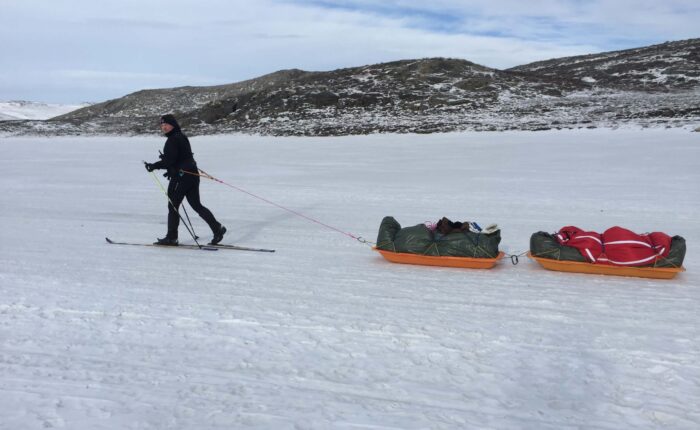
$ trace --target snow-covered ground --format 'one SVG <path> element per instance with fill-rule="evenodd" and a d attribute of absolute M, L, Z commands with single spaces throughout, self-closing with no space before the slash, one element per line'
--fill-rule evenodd
<path fill-rule="evenodd" d="M 532 232 L 553 231 L 568 224 L 599 231 L 618 224 L 639 232 L 660 231 L 687 238 L 686 273 L 668 281 L 549 272 L 523 257 L 517 267 L 504 260 L 492 270 L 466 270 L 390 264 L 356 240 L 215 182 L 202 182 L 202 200 L 229 229 L 225 242 L 277 249 L 276 254 L 112 246 L 103 237 L 147 243 L 165 234 L 166 203 L 161 192 L 140 161 L 154 161 L 164 139 L 148 137 L 1 138 L 0 144 L 0 357 L 0 429 L 558 429 L 700 429 L 700 231 L 700 134 L 678 129 L 655 129 L 357 136 L 334 138 L 286 138 L 235 136 L 196 137 L 191 140 L 201 168 L 227 182 L 346 232 L 374 240 L 382 216 L 391 215 L 405 226 L 446 217 L 502 226 L 502 250 L 515 255 L 528 249 Z M 197 233 L 209 240 L 206 225 L 190 210 Z"/>
<path fill-rule="evenodd" d="M 87 106 L 87 104 L 72 105 L 60 104 L 53 104 L 25 101 L 0 101 L 0 121 L 5 120 L 46 120 L 78 109 Z"/>

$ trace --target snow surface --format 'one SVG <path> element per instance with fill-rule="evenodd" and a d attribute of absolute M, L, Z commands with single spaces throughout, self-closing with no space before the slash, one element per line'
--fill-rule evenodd
<path fill-rule="evenodd" d="M 236 136 L 193 137 L 192 144 L 201 168 L 229 183 L 349 233 L 374 240 L 382 216 L 393 215 L 404 227 L 447 217 L 502 226 L 502 250 L 514 255 L 527 250 L 532 232 L 552 231 L 569 224 L 596 231 L 618 224 L 639 232 L 662 231 L 687 238 L 686 272 L 667 281 L 549 272 L 523 257 L 517 267 L 504 260 L 492 270 L 467 270 L 391 264 L 358 241 L 220 184 L 205 180 L 201 187 L 203 201 L 230 230 L 224 242 L 277 249 L 276 254 L 112 246 L 103 239 L 149 242 L 165 233 L 166 204 L 160 190 L 140 162 L 155 160 L 164 139 L 149 137 L 0 138 L 0 205 L 0 429 L 9 429 L 616 429 L 700 429 L 700 258 L 696 251 L 700 238 L 700 134 L 681 129 L 573 131 L 383 135 L 330 138 L 287 138 Z M 211 233 L 190 208 L 195 230 L 207 240 Z"/>
<path fill-rule="evenodd" d="M 73 105 L 57 104 L 53 104 L 25 101 L 9 101 L 7 102 L 0 102 L 0 120 L 46 120 L 78 109 L 87 106 L 88 104 Z"/>

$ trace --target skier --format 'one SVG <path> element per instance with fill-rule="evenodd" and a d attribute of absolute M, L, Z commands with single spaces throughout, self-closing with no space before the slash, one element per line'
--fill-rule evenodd
<path fill-rule="evenodd" d="M 198 169 L 191 150 L 191 146 L 187 136 L 183 134 L 177 121 L 172 114 L 165 114 L 160 119 L 160 127 L 162 132 L 167 138 L 163 152 L 160 156 L 161 160 L 154 163 L 145 163 L 146 170 L 150 172 L 157 169 L 167 169 L 165 175 L 169 180 L 167 194 L 169 199 L 168 206 L 168 230 L 166 236 L 157 240 L 154 244 L 178 246 L 178 228 L 180 220 L 179 207 L 185 197 L 190 205 L 209 226 L 214 234 L 210 244 L 219 244 L 226 232 L 226 228 L 217 221 L 211 211 L 201 204 L 199 192 L 200 176 L 184 173 L 184 171 L 197 173 Z"/>

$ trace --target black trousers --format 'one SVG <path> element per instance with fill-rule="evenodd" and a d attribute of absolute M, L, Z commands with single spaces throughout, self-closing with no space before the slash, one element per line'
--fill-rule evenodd
<path fill-rule="evenodd" d="M 214 234 L 220 230 L 221 225 L 215 218 L 211 211 L 201 204 L 199 192 L 200 177 L 186 174 L 182 176 L 177 176 L 170 180 L 168 188 L 168 195 L 169 199 L 168 206 L 168 230 L 167 237 L 173 239 L 178 239 L 178 228 L 180 221 L 180 217 L 178 213 L 178 209 L 185 197 L 190 205 L 209 226 Z"/>

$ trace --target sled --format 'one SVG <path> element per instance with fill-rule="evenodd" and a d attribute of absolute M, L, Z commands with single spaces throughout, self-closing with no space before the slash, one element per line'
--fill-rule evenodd
<path fill-rule="evenodd" d="M 504 256 L 504 252 L 499 252 L 498 256 L 494 258 L 481 258 L 463 257 L 441 256 L 429 256 L 417 254 L 405 253 L 400 253 L 379 249 L 373 246 L 373 250 L 377 251 L 387 260 L 394 263 L 435 266 L 460 268 L 481 269 L 490 269 Z"/>
<path fill-rule="evenodd" d="M 548 259 L 534 256 L 528 252 L 527 256 L 540 264 L 546 269 L 556 271 L 579 273 L 608 275 L 662 279 L 671 279 L 681 272 L 685 271 L 684 267 L 673 268 L 637 267 L 615 266 L 582 262 L 569 261 Z"/>

